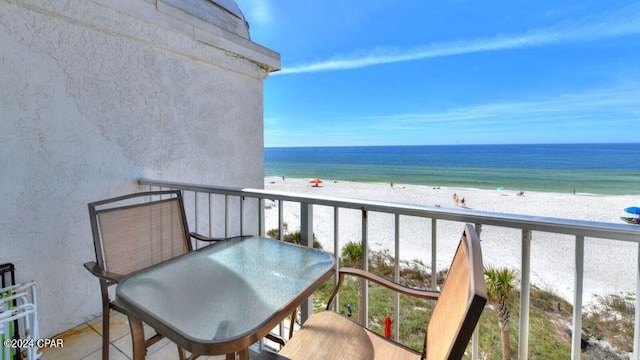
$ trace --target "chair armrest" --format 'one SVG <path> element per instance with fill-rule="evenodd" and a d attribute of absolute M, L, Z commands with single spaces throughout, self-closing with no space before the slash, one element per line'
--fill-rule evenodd
<path fill-rule="evenodd" d="M 327 308 L 328 311 L 333 300 L 337 294 L 342 283 L 345 275 L 350 275 L 366 279 L 374 282 L 387 288 L 406 295 L 424 299 L 436 300 L 440 297 L 440 292 L 436 291 L 416 289 L 401 285 L 379 276 L 363 270 L 354 268 L 349 268 L 345 267 L 340 269 L 339 272 L 338 282 L 328 301 Z"/>
<path fill-rule="evenodd" d="M 192 237 L 200 241 L 213 242 L 222 241 L 220 240 L 225 240 L 225 238 L 215 238 L 206 236 L 195 232 L 191 232 L 190 235 Z"/>
<path fill-rule="evenodd" d="M 117 274 L 108 272 L 102 268 L 94 261 L 90 262 L 87 262 L 83 264 L 85 268 L 95 276 L 101 279 L 106 280 L 113 283 L 118 283 L 124 279 L 124 276 Z"/>

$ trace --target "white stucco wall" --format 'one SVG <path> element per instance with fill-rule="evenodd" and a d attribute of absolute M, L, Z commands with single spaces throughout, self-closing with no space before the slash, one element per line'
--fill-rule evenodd
<path fill-rule="evenodd" d="M 144 0 L 111 1 L 67 0 L 0 0 L 0 263 L 11 262 L 16 265 L 18 280 L 36 279 L 39 285 L 41 337 L 49 337 L 69 329 L 101 313 L 98 282 L 81 265 L 94 257 L 86 203 L 104 198 L 137 191 L 136 180 L 141 177 L 155 179 L 229 186 L 263 187 L 263 139 L 262 82 L 270 70 L 280 65 L 277 54 L 195 20 L 191 23 L 187 16 L 173 17 L 170 12 L 160 13 L 152 3 Z"/>

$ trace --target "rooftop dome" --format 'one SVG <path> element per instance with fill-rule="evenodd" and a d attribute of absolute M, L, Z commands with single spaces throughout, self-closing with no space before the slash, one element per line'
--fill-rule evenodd
<path fill-rule="evenodd" d="M 249 32 L 249 26 L 237 4 L 232 0 L 161 0 L 164 2 L 173 6 L 202 20 L 215 25 L 221 28 L 244 38 L 250 39 Z"/>

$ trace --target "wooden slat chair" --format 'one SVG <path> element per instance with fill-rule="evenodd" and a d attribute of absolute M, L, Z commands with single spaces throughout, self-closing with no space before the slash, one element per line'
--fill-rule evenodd
<path fill-rule="evenodd" d="M 99 279 L 102 298 L 103 311 L 102 332 L 103 340 L 102 359 L 109 360 L 109 335 L 110 309 L 126 314 L 125 310 L 110 298 L 109 287 L 116 284 L 129 274 L 180 255 L 192 250 L 191 237 L 201 241 L 213 242 L 223 239 L 216 239 L 189 232 L 180 191 L 152 191 L 132 194 L 90 203 L 88 204 L 96 261 L 87 262 L 83 266 Z M 157 333 L 145 341 L 148 348 L 162 338 Z M 180 359 L 184 358 L 183 350 L 178 348 Z"/>
<path fill-rule="evenodd" d="M 419 353 L 381 336 L 332 311 L 325 311 L 312 315 L 297 332 L 277 354 L 261 354 L 259 359 L 289 359 L 293 360 L 316 359 L 427 359 L 431 360 L 450 359 L 460 359 L 463 355 L 485 305 L 487 299 L 480 242 L 476 233 L 472 226 L 467 223 L 441 292 L 411 289 L 359 269 L 345 268 L 340 270 L 338 283 L 329 300 L 328 310 L 346 275 L 361 277 L 407 295 L 436 300 L 435 306 L 428 325 L 423 352 Z"/>

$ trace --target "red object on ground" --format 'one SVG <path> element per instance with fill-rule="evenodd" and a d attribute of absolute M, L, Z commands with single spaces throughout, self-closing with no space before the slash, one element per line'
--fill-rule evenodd
<path fill-rule="evenodd" d="M 385 337 L 390 339 L 391 337 L 391 330 L 392 320 L 389 315 L 390 314 L 387 314 L 384 320 L 384 327 Z"/>

